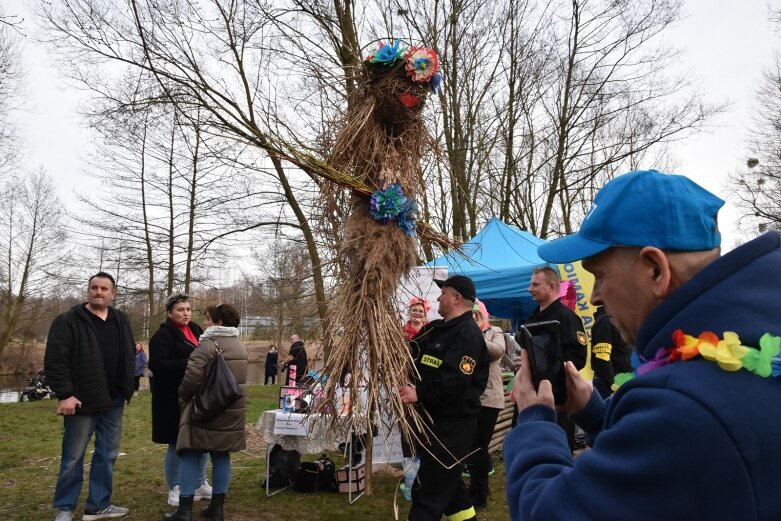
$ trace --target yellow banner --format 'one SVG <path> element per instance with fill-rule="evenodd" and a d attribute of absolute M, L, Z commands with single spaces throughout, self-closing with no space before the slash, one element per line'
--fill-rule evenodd
<path fill-rule="evenodd" d="M 589 340 L 588 350 L 586 364 L 580 372 L 583 377 L 589 381 L 593 380 L 593 371 L 591 367 L 591 331 L 594 321 L 594 315 L 596 308 L 590 303 L 590 299 L 594 283 L 593 275 L 584 269 L 580 261 L 572 263 L 559 264 L 558 266 L 560 277 L 562 281 L 569 281 L 575 290 L 576 300 L 575 312 L 581 317 Z"/>

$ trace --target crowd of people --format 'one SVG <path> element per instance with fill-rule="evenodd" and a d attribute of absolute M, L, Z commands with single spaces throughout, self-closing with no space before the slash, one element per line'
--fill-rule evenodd
<path fill-rule="evenodd" d="M 193 321 L 190 296 L 178 292 L 165 300 L 167 319 L 150 339 L 148 360 L 140 344 L 135 343 L 127 316 L 111 306 L 116 294 L 115 281 L 109 273 L 99 272 L 88 280 L 87 302 L 74 307 L 53 320 L 47 341 L 44 369 L 59 399 L 57 414 L 64 416 L 62 459 L 52 504 L 57 510 L 56 521 L 71 521 L 81 492 L 85 452 L 90 439 L 94 436 L 95 449 L 89 469 L 89 488 L 82 521 L 119 518 L 129 513 L 128 508 L 112 504 L 114 465 L 119 452 L 124 406 L 138 390 L 140 377 L 148 370 L 152 397 L 152 442 L 167 445 L 162 468 L 168 488 L 167 502 L 177 510 L 163 516 L 166 521 L 188 521 L 192 520 L 194 500 L 208 499 L 210 503 L 200 512 L 203 518 L 213 521 L 224 520 L 224 505 L 231 474 L 230 453 L 245 449 L 245 401 L 241 397 L 210 421 L 195 421 L 192 416 L 193 401 L 204 380 L 207 368 L 219 351 L 238 385 L 246 383 L 248 353 L 239 339 L 239 314 L 233 306 L 225 304 L 207 307 L 204 313 L 205 331 Z M 209 457 L 212 463 L 213 488 L 208 482 L 206 473 Z"/>
<path fill-rule="evenodd" d="M 717 216 L 723 201 L 683 176 L 640 170 L 617 177 L 601 188 L 578 233 L 539 246 L 539 256 L 551 265 L 534 269 L 528 291 L 537 305 L 528 322 L 558 321 L 567 398 L 556 404 L 550 381 L 534 382 L 528 353 L 524 350 L 516 359 L 512 396 L 518 419 L 502 445 L 510 519 L 781 520 L 781 498 L 774 490 L 781 477 L 781 452 L 773 449 L 781 435 L 781 418 L 773 412 L 781 396 L 781 305 L 776 297 L 780 284 L 772 274 L 781 266 L 781 235 L 771 231 L 721 256 Z M 402 325 L 414 364 L 407 385 L 397 389 L 401 402 L 420 411 L 426 432 L 402 440 L 405 463 L 405 494 L 411 501 L 409 521 L 473 520 L 489 502 L 490 440 L 505 402 L 500 363 L 506 352 L 504 333 L 488 321 L 489 313 L 470 277 L 455 275 L 437 282 L 439 319 L 428 321 L 429 301 L 416 297 L 409 301 L 407 321 Z M 118 452 L 124 405 L 137 392 L 140 361 L 127 316 L 110 306 L 116 293 L 113 277 L 102 271 L 88 280 L 87 301 L 56 317 L 50 329 L 45 358 L 46 377 L 60 400 L 56 412 L 64 417 L 62 460 L 54 495 L 58 521 L 70 521 L 81 491 L 85 450 L 94 433 L 95 443 L 83 520 L 123 517 L 129 510 L 111 504 L 113 468 Z M 244 448 L 244 400 L 240 399 L 210 423 L 193 422 L 191 407 L 209 361 L 221 352 L 238 384 L 246 383 L 247 353 L 238 336 L 239 314 L 228 303 L 206 308 L 205 331 L 192 322 L 189 296 L 177 293 L 166 301 L 167 320 L 150 340 L 153 441 L 167 445 L 163 466 L 171 505 L 177 507 L 165 520 L 191 521 L 194 500 L 209 498 L 205 518 L 221 521 L 230 478 L 230 453 Z M 552 265 L 580 261 L 595 279 L 590 301 L 598 307 L 591 333 L 592 382 L 580 376 L 589 354 L 589 340 L 581 318 L 561 300 L 560 279 Z M 286 383 L 299 383 L 308 365 L 303 343 L 295 334 L 285 362 Z M 279 357 L 274 347 L 266 357 L 266 383 L 275 381 Z M 586 433 L 589 450 L 575 454 L 576 425 Z M 209 455 L 212 462 L 212 486 L 204 475 Z M 466 467 L 469 486 L 461 475 Z"/>

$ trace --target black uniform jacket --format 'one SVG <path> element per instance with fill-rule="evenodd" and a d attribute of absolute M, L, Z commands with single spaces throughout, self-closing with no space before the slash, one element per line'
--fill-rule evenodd
<path fill-rule="evenodd" d="M 464 418 L 477 415 L 481 407 L 480 398 L 487 384 L 489 371 L 489 362 L 484 337 L 474 320 L 471 311 L 448 321 L 436 320 L 426 324 L 410 342 L 415 361 L 415 365 L 420 377 L 416 384 L 418 401 L 433 418 Z"/>

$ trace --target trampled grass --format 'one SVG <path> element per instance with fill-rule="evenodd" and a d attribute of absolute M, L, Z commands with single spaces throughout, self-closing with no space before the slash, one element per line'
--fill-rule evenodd
<path fill-rule="evenodd" d="M 0 521 L 28 521 L 53 519 L 55 514 L 51 502 L 60 462 L 62 421 L 55 413 L 56 401 L 43 401 L 0 405 Z M 261 486 L 265 470 L 265 447 L 256 440 L 244 451 L 232 455 L 233 475 L 226 503 L 226 519 L 232 521 L 268 520 L 279 521 L 343 521 L 393 520 L 394 516 L 393 502 L 400 472 L 375 472 L 373 476 L 373 496 L 360 498 L 356 503 L 349 505 L 345 494 L 328 493 L 302 494 L 288 489 L 268 499 Z M 162 461 L 166 446 L 151 443 L 150 395 L 147 390 L 132 400 L 125 413 L 121 451 L 115 470 L 113 503 L 130 508 L 131 513 L 123 519 L 130 521 L 159 521 L 164 513 L 172 511 L 166 504 L 167 491 L 163 475 Z M 249 385 L 247 423 L 253 426 L 263 411 L 276 408 L 279 386 Z M 488 509 L 477 514 L 480 520 L 505 520 L 509 518 L 504 495 L 504 478 L 500 461 L 491 482 L 492 495 Z M 405 519 L 410 505 L 398 493 L 399 519 Z M 87 476 L 85 471 L 85 483 L 74 520 L 81 518 L 86 489 Z M 338 466 L 345 463 L 339 454 L 330 454 Z M 316 455 L 305 455 L 304 459 L 314 459 Z M 207 504 L 201 501 L 197 509 Z"/>

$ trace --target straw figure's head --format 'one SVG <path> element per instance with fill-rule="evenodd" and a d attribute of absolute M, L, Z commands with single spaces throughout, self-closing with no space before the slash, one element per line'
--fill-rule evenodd
<path fill-rule="evenodd" d="M 391 128 L 402 127 L 420 119 L 424 104 L 428 95 L 437 91 L 441 82 L 439 71 L 439 58 L 436 52 L 431 49 L 423 47 L 402 47 L 400 39 L 392 43 L 380 43 L 378 47 L 370 53 L 364 62 L 363 94 L 374 101 L 375 118 L 378 122 Z"/>

